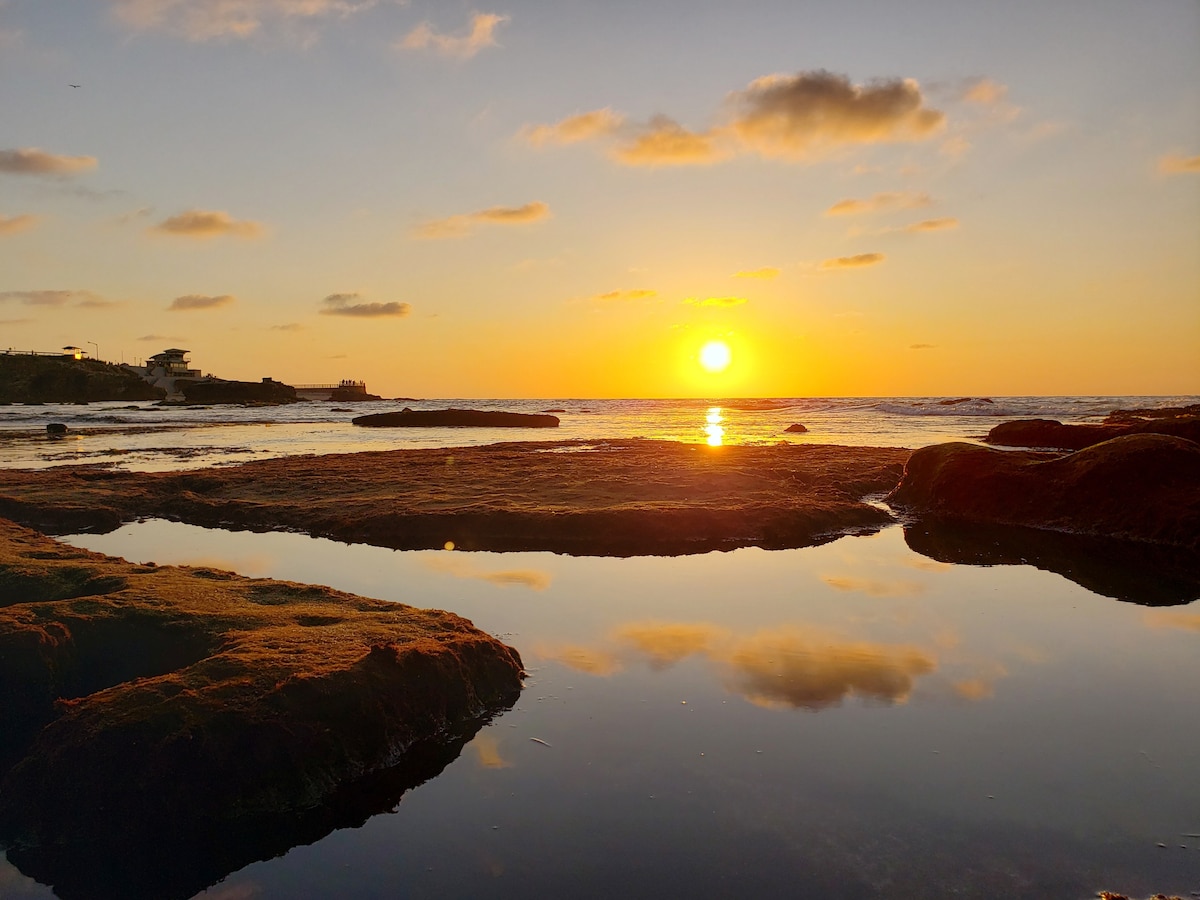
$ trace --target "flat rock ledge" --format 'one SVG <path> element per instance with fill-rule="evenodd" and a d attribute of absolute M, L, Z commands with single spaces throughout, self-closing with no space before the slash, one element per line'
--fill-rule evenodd
<path fill-rule="evenodd" d="M 355 786 L 369 779 L 386 780 L 408 753 L 431 743 L 460 744 L 492 715 L 513 705 L 521 689 L 522 665 L 518 653 L 454 614 L 354 596 L 323 587 L 254 579 L 205 568 L 139 565 L 70 547 L 0 519 L 0 773 L 0 841 L 17 864 L 37 871 L 65 845 L 138 844 L 131 830 L 161 842 L 156 851 L 132 853 L 130 878 L 155 868 L 154 854 L 192 845 L 189 839 L 167 837 L 204 834 L 204 846 L 193 853 L 237 867 L 263 855 L 252 848 L 222 845 L 222 834 L 263 834 L 284 846 L 267 848 L 268 856 L 345 824 L 359 824 L 367 813 L 354 803 Z M 386 795 L 392 806 L 404 790 L 441 769 L 436 763 L 413 778 L 404 774 Z M 186 883 L 175 890 L 155 882 L 143 891 L 149 896 L 189 896 L 205 884 Z M 288 840 L 275 828 L 281 821 L 302 833 Z M 95 854 L 114 866 L 112 852 Z M 233 868 L 207 873 L 213 881 Z"/>
<path fill-rule="evenodd" d="M 405 450 L 272 459 L 234 466 L 175 473 L 133 473 L 78 466 L 39 470 L 0 469 L 0 515 L 51 533 L 113 530 L 126 521 L 154 517 L 235 530 L 290 530 L 343 541 L 402 549 L 439 549 L 452 542 L 460 550 L 539 550 L 593 556 L 675 555 L 750 546 L 779 549 L 820 544 L 842 534 L 871 532 L 895 521 L 888 511 L 863 500 L 870 495 L 882 495 L 896 486 L 910 451 L 905 449 L 792 445 L 711 447 L 650 440 L 515 442 L 470 448 Z"/>
<path fill-rule="evenodd" d="M 1067 455 L 999 450 L 963 443 L 951 443 L 922 448 L 911 455 L 899 484 L 887 500 L 915 516 L 994 525 L 1011 525 L 1089 535 L 1195 550 L 1200 549 L 1200 445 L 1183 438 L 1157 434 L 1135 434 L 1112 439 Z"/>
<path fill-rule="evenodd" d="M 462 409 L 426 410 L 414 410 L 407 408 L 400 411 L 359 416 L 351 420 L 353 425 L 368 427 L 488 427 L 519 428 L 550 428 L 559 426 L 560 421 L 557 416 L 545 414 L 528 414 L 500 411 L 485 411 Z"/>

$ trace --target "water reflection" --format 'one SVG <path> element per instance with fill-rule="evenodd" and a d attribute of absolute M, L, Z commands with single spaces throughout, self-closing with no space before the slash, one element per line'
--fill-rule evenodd
<path fill-rule="evenodd" d="M 910 549 L 939 562 L 988 566 L 1025 564 L 1056 573 L 1102 596 L 1144 605 L 1157 606 L 1184 604 L 1200 598 L 1200 559 L 1188 551 L 1131 542 L 1010 526 L 985 526 L 954 522 L 923 521 L 904 526 L 904 538 Z"/>
<path fill-rule="evenodd" d="M 725 689 L 758 706 L 795 708 L 815 711 L 841 705 L 846 699 L 855 698 L 887 705 L 907 702 L 917 678 L 934 672 L 939 665 L 934 653 L 916 646 L 848 639 L 814 626 L 786 625 L 741 636 L 728 629 L 704 622 L 633 622 L 614 629 L 607 647 L 540 647 L 539 655 L 590 675 L 607 676 L 619 671 L 628 663 L 639 662 L 660 673 L 692 656 L 704 661 Z M 978 691 L 980 699 L 991 694 Z"/>
<path fill-rule="evenodd" d="M 924 592 L 926 586 L 912 581 L 867 579 L 849 576 L 824 576 L 822 580 L 835 590 L 859 592 L 875 597 L 910 597 L 917 596 Z"/>
<path fill-rule="evenodd" d="M 424 566 L 433 571 L 459 578 L 486 582 L 503 587 L 518 586 L 541 592 L 551 585 L 551 575 L 537 570 L 490 570 L 481 569 L 466 556 L 459 553 L 452 554 L 442 553 L 440 554 L 423 554 L 422 559 Z M 453 549 L 453 544 L 448 544 L 446 549 Z"/>
<path fill-rule="evenodd" d="M 709 446 L 722 446 L 724 439 L 725 430 L 721 423 L 723 422 L 722 407 L 710 407 L 707 412 L 704 430 L 707 437 L 707 442 Z"/>
<path fill-rule="evenodd" d="M 1167 611 L 1166 610 L 1145 612 L 1143 619 L 1150 628 L 1165 628 L 1189 631 L 1200 632 L 1200 612 Z"/>

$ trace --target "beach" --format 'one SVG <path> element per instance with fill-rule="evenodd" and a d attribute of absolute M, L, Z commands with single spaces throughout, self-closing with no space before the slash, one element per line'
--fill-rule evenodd
<path fill-rule="evenodd" d="M 243 465 L 45 465 L 46 437 L 26 462 L 0 469 L 0 514 L 63 537 L 68 544 L 174 572 L 199 584 L 226 571 L 462 614 L 521 655 L 526 688 L 494 721 L 446 736 L 437 755 L 406 774 L 398 767 L 382 795 L 397 815 L 377 817 L 378 801 L 364 800 L 348 818 L 320 814 L 309 829 L 272 828 L 257 840 L 239 825 L 227 865 L 138 866 L 153 846 L 180 860 L 186 842 L 204 838 L 206 818 L 172 805 L 162 832 L 100 856 L 74 842 L 49 855 L 18 844 L 0 861 L 0 883 L 24 884 L 20 896 L 41 896 L 11 864 L 40 881 L 67 886 L 59 871 L 80 872 L 70 896 L 187 896 L 264 889 L 269 895 L 293 895 L 330 857 L 359 859 L 357 874 L 340 873 L 323 891 L 373 897 L 374 883 L 402 885 L 419 893 L 578 893 L 580 871 L 590 871 L 585 897 L 623 890 L 632 897 L 683 888 L 701 897 L 800 889 L 866 896 L 1081 897 L 1099 888 L 1184 891 L 1194 870 L 1189 812 L 1200 789 L 1183 748 L 1196 739 L 1186 687 L 1194 670 L 1195 599 L 1200 581 L 1186 554 L 1170 547 L 966 524 L 932 527 L 883 501 L 900 480 L 912 451 L 906 447 L 836 446 L 820 428 L 792 439 L 689 442 L 614 435 L 647 412 L 610 417 L 590 437 L 475 444 L 471 430 L 437 429 L 408 440 L 444 445 L 315 454 L 278 452 Z M 126 422 L 86 431 L 79 442 L 102 459 L 103 441 L 163 444 L 178 434 L 340 425 L 247 423 L 262 410 L 199 411 L 209 422 L 178 421 L 134 432 Z M 675 404 L 657 427 L 695 428 L 741 420 L 748 433 L 799 418 L 796 408 L 763 403 L 710 420 L 712 404 Z M 949 430 L 982 437 L 997 417 L 960 411 L 904 416 L 909 444 L 928 447 Z M 1075 734 L 1105 720 L 1105 748 L 1082 761 L 1073 750 Z M 416 850 L 400 864 L 369 848 L 395 840 Z M 1125 771 L 1126 788 L 1111 791 L 1101 773 Z M 823 414 L 877 418 L 899 415 L 877 409 Z M 424 865 L 450 848 L 464 863 Z M 1039 788 L 1047 778 L 1061 785 L 1054 803 Z"/>

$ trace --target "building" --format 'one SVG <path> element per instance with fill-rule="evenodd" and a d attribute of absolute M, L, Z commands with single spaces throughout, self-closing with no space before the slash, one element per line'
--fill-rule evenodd
<path fill-rule="evenodd" d="M 201 370 L 190 368 L 190 362 L 186 357 L 188 350 L 173 348 L 163 351 L 149 358 L 145 367 L 150 375 L 156 378 L 164 377 L 169 378 L 202 378 Z M 161 373 L 156 370 L 162 369 Z"/>

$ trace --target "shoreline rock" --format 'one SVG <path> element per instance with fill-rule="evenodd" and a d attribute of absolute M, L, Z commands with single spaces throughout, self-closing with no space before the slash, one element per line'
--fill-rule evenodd
<path fill-rule="evenodd" d="M 365 415 L 351 419 L 353 425 L 368 427 L 490 427 L 513 428 L 543 428 L 558 427 L 560 421 L 557 416 L 544 414 L 528 414 L 498 411 L 483 411 L 463 409 L 425 410 L 414 410 L 407 408 L 400 411 Z"/>
<path fill-rule="evenodd" d="M 339 540 L 402 549 L 435 549 L 450 541 L 463 550 L 543 550 L 580 555 L 676 555 L 747 546 L 789 548 L 823 543 L 844 533 L 874 531 L 894 521 L 888 512 L 861 499 L 896 486 L 909 450 L 793 444 L 719 447 L 634 439 L 599 443 L 578 441 L 509 443 L 469 448 L 404 450 L 272 459 L 234 466 L 175 473 L 132 473 L 89 467 L 0 471 L 0 515 L 50 532 L 107 531 L 139 518 L 155 517 L 236 530 L 292 530 Z"/>
<path fill-rule="evenodd" d="M 1070 532 L 1200 550 L 1200 445 L 1182 438 L 1156 434 L 1135 434 L 1115 438 L 1066 455 L 1000 450 L 964 443 L 951 443 L 922 448 L 911 455 L 900 482 L 887 501 L 920 517 Z"/>
<path fill-rule="evenodd" d="M 248 578 L 204 568 L 142 566 L 69 547 L 0 519 L 0 712 L 4 776 L 0 784 L 0 841 L 19 865 L 22 858 L 74 857 L 64 849 L 114 839 L 118 853 L 131 831 L 168 846 L 200 833 L 239 860 L 246 850 L 222 844 L 226 828 L 245 835 L 290 819 L 295 823 L 336 822 L 362 814 L 349 799 L 362 779 L 388 780 L 408 750 L 428 742 L 460 746 L 490 716 L 516 702 L 523 673 L 518 653 L 451 613 L 372 600 L 320 587 Z M 401 792 L 415 782 L 400 773 Z M 184 898 L 205 886 L 190 884 Z"/>
<path fill-rule="evenodd" d="M 1051 419 L 1029 419 L 1004 422 L 992 428 L 985 439 L 986 443 L 999 446 L 1080 450 L 1114 438 L 1134 434 L 1165 434 L 1200 442 L 1200 416 L 1188 413 L 1157 418 L 1120 417 L 1115 412 L 1102 424 L 1065 424 Z"/>

